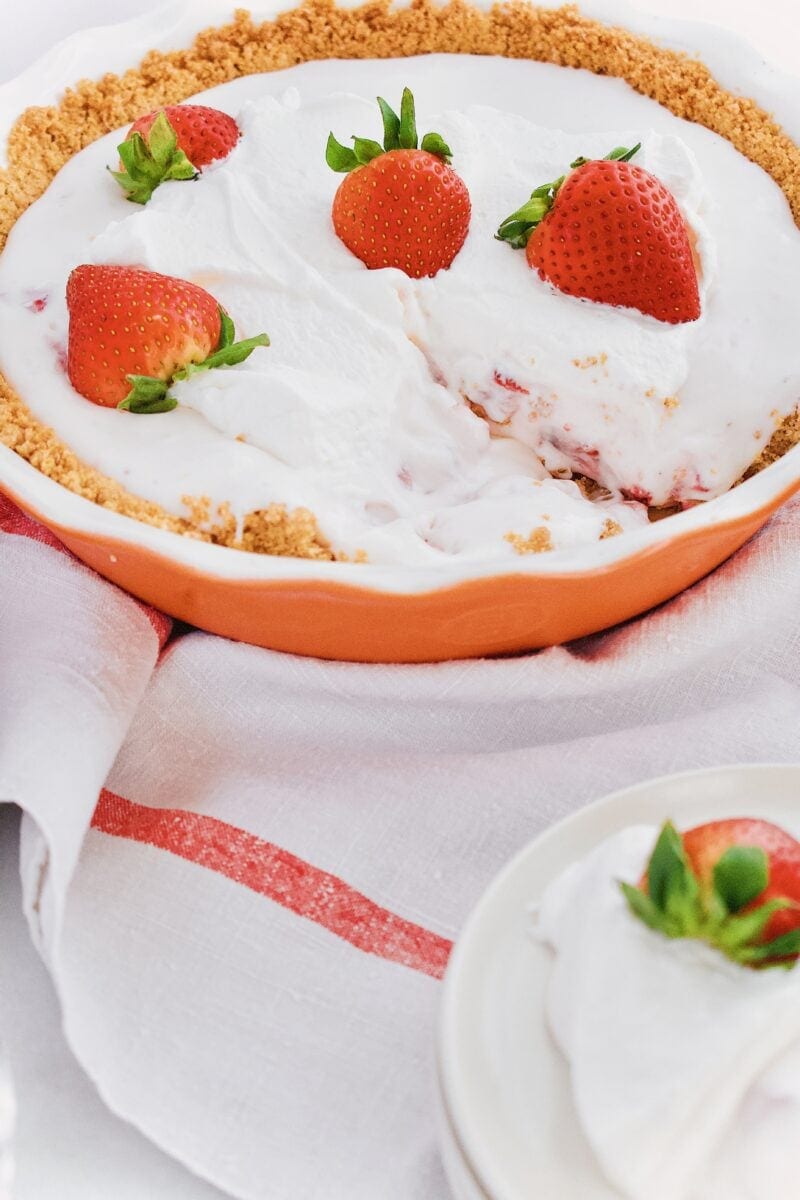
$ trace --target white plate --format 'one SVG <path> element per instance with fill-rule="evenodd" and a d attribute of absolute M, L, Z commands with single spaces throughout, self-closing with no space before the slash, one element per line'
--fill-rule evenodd
<path fill-rule="evenodd" d="M 603 1180 L 580 1130 L 572 1104 L 566 1064 L 550 1037 L 544 1019 L 544 992 L 549 971 L 550 951 L 533 941 L 528 907 L 556 874 L 603 839 L 629 825 L 645 821 L 658 825 L 669 816 L 683 829 L 713 819 L 746 814 L 772 820 L 800 837 L 800 765 L 729 767 L 664 777 L 606 797 L 552 828 L 521 852 L 491 885 L 466 924 L 450 960 L 444 987 L 438 1043 L 443 1156 L 452 1188 L 460 1200 L 619 1200 L 619 1194 Z"/>

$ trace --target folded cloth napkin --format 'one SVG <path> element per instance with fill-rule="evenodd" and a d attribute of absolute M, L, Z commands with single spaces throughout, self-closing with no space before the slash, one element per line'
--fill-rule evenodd
<path fill-rule="evenodd" d="M 21 867 L 31 931 L 53 974 L 71 1047 L 109 1105 L 193 1170 L 243 1200 L 444 1200 L 446 1188 L 436 1154 L 433 1115 L 433 1032 L 439 985 L 452 939 L 490 878 L 510 855 L 544 827 L 605 792 L 659 773 L 726 762 L 797 760 L 800 719 L 800 503 L 789 504 L 726 566 L 650 616 L 581 642 L 523 657 L 422 666 L 351 665 L 296 658 L 189 631 L 169 639 L 169 622 L 94 575 L 6 502 L 0 510 L 0 797 L 26 810 Z"/>

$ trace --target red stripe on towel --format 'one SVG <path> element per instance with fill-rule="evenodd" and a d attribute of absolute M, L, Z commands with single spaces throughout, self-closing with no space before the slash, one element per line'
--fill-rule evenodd
<path fill-rule="evenodd" d="M 257 836 L 212 817 L 185 810 L 156 808 L 137 804 L 104 789 L 92 821 L 93 827 L 106 833 L 156 847 L 231 879 L 325 929 L 365 952 L 441 979 L 452 947 L 452 942 L 387 910 L 334 875 Z"/>

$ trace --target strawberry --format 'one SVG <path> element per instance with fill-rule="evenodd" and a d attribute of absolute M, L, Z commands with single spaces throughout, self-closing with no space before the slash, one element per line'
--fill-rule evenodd
<path fill-rule="evenodd" d="M 781 897 L 789 899 L 798 906 L 796 911 L 788 908 L 776 911 L 767 924 L 763 936 L 767 941 L 800 927 L 800 843 L 781 828 L 763 820 L 737 818 L 713 822 L 695 828 L 685 833 L 683 839 L 688 860 L 703 887 L 713 887 L 715 866 L 729 850 L 739 847 L 756 847 L 766 855 L 768 870 L 768 883 L 757 899 L 758 903 L 764 903 Z"/>
<path fill-rule="evenodd" d="M 642 168 L 629 164 L 641 145 L 629 150 L 619 147 L 602 160 L 576 159 L 570 174 L 535 189 L 529 201 L 501 223 L 496 236 L 517 248 L 525 247 L 528 264 L 544 279 L 566 294 L 602 303 L 633 308 L 662 321 L 677 324 L 696 320 L 700 314 L 699 290 L 688 230 L 675 198 L 659 180 Z"/>
<path fill-rule="evenodd" d="M 72 385 L 81 395 L 101 406 L 122 408 L 142 414 L 173 410 L 177 403 L 168 393 L 170 383 L 199 371 L 243 362 L 256 347 L 270 344 L 266 334 L 234 343 L 234 324 L 212 295 L 201 288 L 183 280 L 133 267 L 81 265 L 73 270 L 66 285 L 69 320 L 67 371 Z"/>
<path fill-rule="evenodd" d="M 737 818 L 700 825 L 681 835 L 669 821 L 664 825 L 640 886 L 620 884 L 632 912 L 649 926 L 671 938 L 696 938 L 713 945 L 734 961 L 751 966 L 794 965 L 800 955 L 800 843 L 779 827 L 756 818 Z"/>
<path fill-rule="evenodd" d="M 429 277 L 450 266 L 466 239 L 472 206 L 464 181 L 450 168 L 451 151 L 438 133 L 426 133 L 419 149 L 413 96 L 407 87 L 403 92 L 399 118 L 382 97 L 378 99 L 384 126 L 384 144 L 355 136 L 353 150 L 341 145 L 331 132 L 326 149 L 326 161 L 332 170 L 346 174 L 335 195 L 332 212 L 335 232 L 348 249 L 370 269 L 394 266 L 413 278 Z"/>
<path fill-rule="evenodd" d="M 162 181 L 196 179 L 201 168 L 228 155 L 239 139 L 240 131 L 233 118 L 211 107 L 186 104 L 166 107 L 138 118 L 131 127 L 124 142 L 118 147 L 121 161 L 121 170 L 112 174 L 126 192 L 128 200 L 143 204 L 149 200 L 154 190 Z"/>

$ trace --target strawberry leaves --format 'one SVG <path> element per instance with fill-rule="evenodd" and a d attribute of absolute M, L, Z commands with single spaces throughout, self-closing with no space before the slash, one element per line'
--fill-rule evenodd
<path fill-rule="evenodd" d="M 151 197 L 154 190 L 165 180 L 190 180 L 198 178 L 198 171 L 179 147 L 176 132 L 162 110 L 156 117 L 146 138 L 137 131 L 119 145 L 118 150 L 123 169 L 115 172 L 109 168 L 110 173 L 125 191 L 127 198 L 134 203 L 145 204 Z"/>
<path fill-rule="evenodd" d="M 326 162 L 331 169 L 339 173 L 348 173 L 361 166 L 366 165 L 381 154 L 404 149 L 411 150 L 420 149 L 439 158 L 447 164 L 451 162 L 452 152 L 439 133 L 427 133 L 419 143 L 416 122 L 414 97 L 410 90 L 406 87 L 402 94 L 399 116 L 381 96 L 377 98 L 383 125 L 383 145 L 373 140 L 353 136 L 353 149 L 343 146 L 330 132 L 326 147 Z"/>
<path fill-rule="evenodd" d="M 667 823 L 661 833 L 651 860 L 648 873 L 650 895 L 669 923 L 677 929 L 695 930 L 699 897 L 699 884 L 688 863 L 680 835 L 671 823 Z"/>
<path fill-rule="evenodd" d="M 800 929 L 795 929 L 765 944 L 751 948 L 748 952 L 748 962 L 754 965 L 780 965 L 790 968 L 794 966 L 794 962 L 785 960 L 795 959 L 800 953 Z"/>
<path fill-rule="evenodd" d="M 357 160 L 360 165 L 364 165 L 384 152 L 379 143 L 373 140 L 360 138 L 355 137 L 354 140 L 354 152 Z"/>
<path fill-rule="evenodd" d="M 678 937 L 677 931 L 669 924 L 664 913 L 644 891 L 625 882 L 620 882 L 620 887 L 632 912 L 651 929 L 663 933 L 669 937 Z"/>
<path fill-rule="evenodd" d="M 766 853 L 761 848 L 750 846 L 736 846 L 727 850 L 715 865 L 713 873 L 714 887 L 730 912 L 737 912 L 756 899 L 768 887 L 769 877 L 769 868 Z"/>
<path fill-rule="evenodd" d="M 252 338 L 222 346 L 206 359 L 199 363 L 190 363 L 175 373 L 174 380 L 184 380 L 200 372 L 225 366 L 233 366 L 245 361 L 256 348 L 269 345 L 269 337 L 265 334 L 261 334 Z"/>
<path fill-rule="evenodd" d="M 399 148 L 400 144 L 399 138 L 400 132 L 400 118 L 382 97 L 378 97 L 377 101 L 382 115 L 384 135 L 383 149 L 387 151 L 395 148 Z"/>
<path fill-rule="evenodd" d="M 130 393 L 117 405 L 118 409 L 146 415 L 170 411 L 177 406 L 177 401 L 168 394 L 169 382 L 148 376 L 128 374 L 126 378 L 132 385 Z"/>
<path fill-rule="evenodd" d="M 567 177 L 565 173 L 553 181 L 539 186 L 532 192 L 528 201 L 502 221 L 495 235 L 496 240 L 506 241 L 515 249 L 525 248 L 532 232 L 552 209 L 559 191 Z M 606 161 L 629 162 L 642 146 L 638 142 L 633 148 L 617 147 L 604 157 Z M 573 170 L 585 165 L 592 160 L 585 157 L 579 157 L 570 164 Z"/>
<path fill-rule="evenodd" d="M 408 149 L 416 149 L 418 145 L 414 98 L 410 90 L 406 87 L 402 92 L 400 119 L 398 130 L 397 145 L 390 143 L 388 149 L 392 150 L 397 148 Z"/>
<path fill-rule="evenodd" d="M 641 147 L 641 143 L 637 143 L 633 148 L 617 147 L 605 156 L 605 161 L 629 162 L 635 155 Z M 571 169 L 576 169 L 593 160 L 583 156 L 580 156 L 570 164 Z"/>
<path fill-rule="evenodd" d="M 515 249 L 525 248 L 532 232 L 552 208 L 559 190 L 566 177 L 562 175 L 552 182 L 541 185 L 532 192 L 529 200 L 517 210 L 502 221 L 495 235 L 496 240 L 506 241 Z"/>
<path fill-rule="evenodd" d="M 753 908 L 770 883 L 769 857 L 761 847 L 743 845 L 729 847 L 714 865 L 712 886 L 703 887 L 689 862 L 681 835 L 671 822 L 666 822 L 661 831 L 648 865 L 645 885 L 639 888 L 622 881 L 620 887 L 631 913 L 649 928 L 671 939 L 693 938 L 705 941 L 739 964 L 754 966 L 792 966 L 800 953 L 800 927 L 764 943 L 763 937 L 772 918 L 780 911 L 797 908 L 792 900 L 780 896 Z"/>
<path fill-rule="evenodd" d="M 444 162 L 450 164 L 452 157 L 451 150 L 439 133 L 431 132 L 424 135 L 420 145 L 421 150 L 440 158 Z"/>
<path fill-rule="evenodd" d="M 649 927 L 670 937 L 695 936 L 699 925 L 699 884 L 689 865 L 680 835 L 672 823 L 667 822 L 662 829 L 648 867 L 648 887 L 646 892 L 627 884 L 620 884 L 630 907 Z"/>
<path fill-rule="evenodd" d="M 326 162 L 331 169 L 339 173 L 348 173 L 360 165 L 359 161 L 354 150 L 342 145 L 337 140 L 331 131 L 329 135 L 326 147 Z"/>
<path fill-rule="evenodd" d="M 236 365 L 246 360 L 256 348 L 270 345 L 269 337 L 265 333 L 240 341 L 235 341 L 235 330 L 233 322 L 220 306 L 220 337 L 216 348 L 213 353 L 200 363 L 188 363 L 167 380 L 141 375 L 128 375 L 127 379 L 131 384 L 131 390 L 117 408 L 139 414 L 146 415 L 170 411 L 177 407 L 177 401 L 168 394 L 171 383 L 189 378 L 198 373 L 221 367 Z"/>

